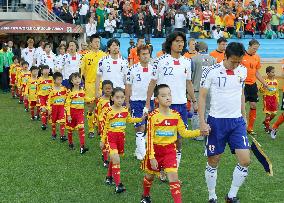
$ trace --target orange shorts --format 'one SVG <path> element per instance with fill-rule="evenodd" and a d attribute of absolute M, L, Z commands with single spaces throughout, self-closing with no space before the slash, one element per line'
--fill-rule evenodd
<path fill-rule="evenodd" d="M 165 172 L 177 172 L 177 168 L 176 151 L 176 145 L 174 144 L 164 145 L 160 145 L 154 144 L 155 159 L 157 160 L 158 164 L 158 169 L 156 170 L 152 169 L 151 166 L 149 157 L 147 154 L 143 161 L 141 165 L 141 169 L 150 174 L 159 174 L 162 168 Z"/>
<path fill-rule="evenodd" d="M 52 123 L 65 123 L 65 112 L 64 105 L 52 105 L 51 110 L 51 119 Z"/>
<path fill-rule="evenodd" d="M 278 105 L 277 98 L 274 94 L 273 96 L 272 96 L 267 95 L 263 96 L 264 109 L 264 113 L 276 113 L 278 108 Z"/>
<path fill-rule="evenodd" d="M 110 155 L 115 154 L 123 155 L 124 153 L 125 137 L 125 133 L 121 132 L 108 132 L 107 135 L 107 140 L 106 145 L 108 150 L 110 154 Z"/>
<path fill-rule="evenodd" d="M 84 128 L 84 109 L 75 109 L 71 108 L 70 113 L 71 118 L 72 118 L 71 122 L 66 121 L 66 128 L 72 130 L 82 128 Z"/>
<path fill-rule="evenodd" d="M 44 96 L 37 96 L 39 97 L 39 101 L 38 102 L 40 107 L 46 107 L 48 98 L 48 95 Z"/>

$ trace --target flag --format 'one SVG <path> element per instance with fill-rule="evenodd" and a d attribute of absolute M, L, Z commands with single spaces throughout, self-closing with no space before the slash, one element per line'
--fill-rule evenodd
<path fill-rule="evenodd" d="M 267 173 L 269 176 L 273 176 L 272 164 L 270 160 L 261 147 L 261 146 L 258 142 L 253 136 L 252 138 L 253 140 L 251 146 L 251 150 L 258 160 L 262 165 L 264 169 Z"/>

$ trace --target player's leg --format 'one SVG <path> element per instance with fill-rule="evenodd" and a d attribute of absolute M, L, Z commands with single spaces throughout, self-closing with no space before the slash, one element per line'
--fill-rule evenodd
<path fill-rule="evenodd" d="M 35 111 L 35 105 L 36 105 L 34 101 L 31 101 L 29 102 L 30 106 L 31 120 L 35 120 L 35 114 L 34 109 Z"/>
<path fill-rule="evenodd" d="M 258 89 L 256 83 L 252 85 L 246 85 L 245 90 L 246 101 L 250 102 L 249 103 L 250 108 L 249 115 L 248 123 L 247 132 L 252 135 L 256 135 L 256 134 L 253 129 L 257 114 L 256 107 L 256 105 L 258 101 Z"/>
<path fill-rule="evenodd" d="M 94 118 L 95 118 L 94 114 L 94 110 L 95 102 L 94 104 L 95 92 L 95 84 L 93 83 L 85 83 L 86 105 L 88 110 L 87 115 L 88 124 L 89 132 L 89 137 L 92 138 L 94 137 Z"/>
<path fill-rule="evenodd" d="M 52 123 L 51 121 L 52 134 L 51 136 L 52 140 L 55 140 L 57 135 L 56 134 L 56 124 L 58 117 L 57 118 L 58 114 L 58 109 L 56 105 L 53 105 L 51 109 L 51 113 L 50 117 L 51 115 L 51 119 Z"/>
<path fill-rule="evenodd" d="M 84 121 L 84 110 L 80 110 L 82 109 L 78 110 L 73 110 L 75 111 L 74 115 L 76 122 L 76 127 L 78 130 L 80 145 L 80 154 L 82 154 L 86 153 L 89 149 L 86 147 L 85 146 L 85 138 Z"/>
<path fill-rule="evenodd" d="M 217 170 L 218 166 L 221 156 L 222 155 L 216 155 L 208 157 L 208 159 L 205 171 L 205 177 L 207 185 L 209 197 L 208 198 L 211 203 L 217 202 L 216 188 L 217 176 Z"/>
<path fill-rule="evenodd" d="M 140 202 L 143 203 L 149 203 L 151 202 L 150 193 L 151 187 L 153 183 L 155 176 L 154 174 L 146 173 L 143 180 L 143 194 Z"/>
<path fill-rule="evenodd" d="M 270 134 L 272 139 L 275 139 L 276 137 L 277 131 L 279 127 L 284 121 L 284 112 L 282 112 L 277 119 L 277 120 L 273 125 L 271 132 L 271 134 Z"/>
<path fill-rule="evenodd" d="M 46 130 L 47 124 L 47 119 L 48 113 L 47 115 L 46 104 L 45 97 L 43 96 L 39 96 L 39 101 L 41 113 L 42 129 L 42 130 Z"/>
<path fill-rule="evenodd" d="M 62 142 L 68 141 L 67 140 L 67 139 L 64 133 L 65 133 L 65 122 L 66 120 L 65 115 L 65 111 L 64 106 L 59 106 L 58 109 L 57 119 L 57 123 L 59 123 L 60 140 Z"/>
<path fill-rule="evenodd" d="M 171 172 L 167 171 L 167 175 L 169 182 L 170 190 L 172 197 L 174 201 L 174 203 L 180 203 L 182 202 L 181 187 L 180 182 L 178 178 L 178 173 L 176 172 Z"/>

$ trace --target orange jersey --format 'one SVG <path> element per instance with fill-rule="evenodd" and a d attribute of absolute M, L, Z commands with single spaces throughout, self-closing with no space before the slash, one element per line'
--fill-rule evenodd
<path fill-rule="evenodd" d="M 25 87 L 26 86 L 28 81 L 31 76 L 31 72 L 29 71 L 22 71 L 20 74 L 19 81 L 20 79 L 19 84 L 20 87 Z"/>
<path fill-rule="evenodd" d="M 25 90 L 24 96 L 25 94 L 28 98 L 29 103 L 31 101 L 37 101 L 37 79 L 38 78 L 34 79 L 30 77 L 28 80 Z"/>
<path fill-rule="evenodd" d="M 39 96 L 45 96 L 49 95 L 50 91 L 53 86 L 53 78 L 50 76 L 46 79 L 42 77 L 41 76 L 38 80 L 37 93 Z"/>
<path fill-rule="evenodd" d="M 19 63 L 15 64 L 14 63 L 10 65 L 10 71 L 9 69 L 10 77 L 11 79 L 11 75 L 16 75 L 17 71 L 17 69 L 21 66 L 18 64 Z"/>
<path fill-rule="evenodd" d="M 191 59 L 192 57 L 197 55 L 197 51 L 193 51 L 195 52 L 187 52 L 183 55 L 186 59 L 187 58 Z"/>
<path fill-rule="evenodd" d="M 210 55 L 210 56 L 214 57 L 217 61 L 217 63 L 219 63 L 223 61 L 225 56 L 225 53 L 223 52 L 217 51 L 219 50 L 215 50 L 211 52 Z"/>
<path fill-rule="evenodd" d="M 66 99 L 65 107 L 67 115 L 69 116 L 70 114 L 71 109 L 84 109 L 85 97 L 85 91 L 82 89 L 74 91 L 74 90 L 69 92 Z"/>
<path fill-rule="evenodd" d="M 138 56 L 137 53 L 137 47 L 134 48 L 133 47 L 130 51 L 129 58 L 130 61 L 132 59 L 133 60 L 133 64 L 132 65 L 136 64 L 140 61 Z"/>
<path fill-rule="evenodd" d="M 16 84 L 19 88 L 20 86 L 20 78 L 22 70 L 22 68 L 20 65 L 18 68 L 17 66 L 16 73 Z"/>
<path fill-rule="evenodd" d="M 256 81 L 256 71 L 261 68 L 260 58 L 257 54 L 253 55 L 249 55 L 247 52 L 244 56 L 242 61 L 241 64 L 247 68 L 247 77 L 245 81 L 245 84 L 249 84 L 250 85 L 255 83 Z"/>
<path fill-rule="evenodd" d="M 103 114 L 108 107 L 110 107 L 110 99 L 102 97 L 100 97 L 97 104 L 96 109 L 98 120 L 98 121 L 102 121 L 103 117 Z"/>
<path fill-rule="evenodd" d="M 63 86 L 62 86 L 58 89 L 57 89 L 54 87 L 51 89 L 49 95 L 47 103 L 47 109 L 51 109 L 51 106 L 56 105 L 60 105 L 64 106 L 65 105 L 66 97 L 67 99 L 68 90 Z"/>
<path fill-rule="evenodd" d="M 100 141 L 105 142 L 107 136 L 107 132 L 123 132 L 124 134 L 126 127 L 126 123 L 135 123 L 142 122 L 142 119 L 140 118 L 132 118 L 127 108 L 122 106 L 120 110 L 116 110 L 112 108 L 114 107 L 109 107 L 109 108 L 105 110 L 103 121 L 104 119 L 104 121 L 102 125 L 103 127 L 103 134 Z"/>
<path fill-rule="evenodd" d="M 266 79 L 265 80 L 265 81 L 268 86 L 268 88 L 263 88 L 263 85 L 261 85 L 260 91 L 262 92 L 264 96 L 268 95 L 269 96 L 277 96 L 275 97 L 279 98 L 279 86 L 278 86 L 279 84 L 277 80 L 276 79 L 272 80 L 269 80 L 268 78 Z"/>
<path fill-rule="evenodd" d="M 173 110 L 170 111 L 169 115 L 164 115 L 160 113 L 159 109 L 155 110 L 149 114 L 148 118 L 147 135 L 147 155 L 149 156 L 149 160 L 155 158 L 154 146 L 152 145 L 167 145 L 175 143 L 177 140 L 177 134 L 178 132 L 181 136 L 190 138 L 191 137 L 196 137 L 200 135 L 200 130 L 187 130 L 183 122 L 179 113 Z"/>

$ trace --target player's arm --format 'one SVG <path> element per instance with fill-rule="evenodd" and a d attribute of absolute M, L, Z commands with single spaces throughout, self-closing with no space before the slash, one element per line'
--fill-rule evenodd
<path fill-rule="evenodd" d="M 126 76 L 125 94 L 125 99 L 126 107 L 129 108 L 130 106 L 130 99 L 132 88 L 132 84 L 133 82 L 131 74 L 131 67 L 130 67 L 128 72 Z"/>
<path fill-rule="evenodd" d="M 84 56 L 81 60 L 80 66 L 81 74 L 82 77 L 85 77 L 85 73 L 86 63 L 86 57 Z"/>
<path fill-rule="evenodd" d="M 104 145 L 105 144 L 107 136 L 107 134 L 109 123 L 109 117 L 107 113 L 107 111 L 104 115 L 104 119 L 102 125 L 102 132 L 103 132 L 101 137 L 101 141 Z"/>
<path fill-rule="evenodd" d="M 51 93 L 53 93 L 51 90 L 48 96 L 47 105 L 47 110 L 50 111 L 51 111 L 51 106 L 53 103 L 53 99 L 52 98 L 53 94 Z"/>
<path fill-rule="evenodd" d="M 261 75 L 257 69 L 256 71 L 256 77 L 262 84 L 264 88 L 267 88 L 268 87 L 266 81 L 265 80 Z"/>
<path fill-rule="evenodd" d="M 128 115 L 126 119 L 126 122 L 129 123 L 137 123 L 142 122 L 145 118 L 145 116 L 144 116 L 141 118 L 137 118 L 131 117 L 130 113 L 128 113 Z"/>
<path fill-rule="evenodd" d="M 242 90 L 241 103 L 241 112 L 244 119 L 247 124 L 246 114 L 246 110 L 245 101 L 244 89 Z"/>
<path fill-rule="evenodd" d="M 28 98 L 29 90 L 30 86 L 30 82 L 28 81 L 25 89 L 24 96 L 24 97 Z"/>
<path fill-rule="evenodd" d="M 180 116 L 179 116 L 177 128 L 178 133 L 183 137 L 186 138 L 192 138 L 200 136 L 200 131 L 199 129 L 195 130 L 187 130 Z"/>
<path fill-rule="evenodd" d="M 150 103 L 152 95 L 153 95 L 154 89 L 157 83 L 158 77 L 158 65 L 159 61 L 157 60 L 156 60 L 153 65 L 152 78 L 148 86 L 147 94 L 146 103 L 146 108 L 149 109 L 150 109 Z"/>
<path fill-rule="evenodd" d="M 66 99 L 65 106 L 66 115 L 69 117 L 70 116 L 71 102 L 71 92 L 69 92 Z"/>
<path fill-rule="evenodd" d="M 103 70 L 103 62 L 101 59 L 99 62 L 97 73 L 96 79 L 95 90 L 95 95 L 97 99 L 100 97 L 99 91 L 100 85 L 100 81 L 102 80 Z"/>
<path fill-rule="evenodd" d="M 201 87 L 199 90 L 199 96 L 198 107 L 199 115 L 200 129 L 202 136 L 204 133 L 205 135 L 208 130 L 208 126 L 205 120 L 205 114 L 206 100 L 208 92 L 208 89 L 204 88 Z"/>
<path fill-rule="evenodd" d="M 196 111 L 198 110 L 197 101 L 195 97 L 193 85 L 191 80 L 187 80 L 186 82 L 186 86 L 189 97 L 193 103 L 195 105 L 193 106 L 195 111 Z"/>

